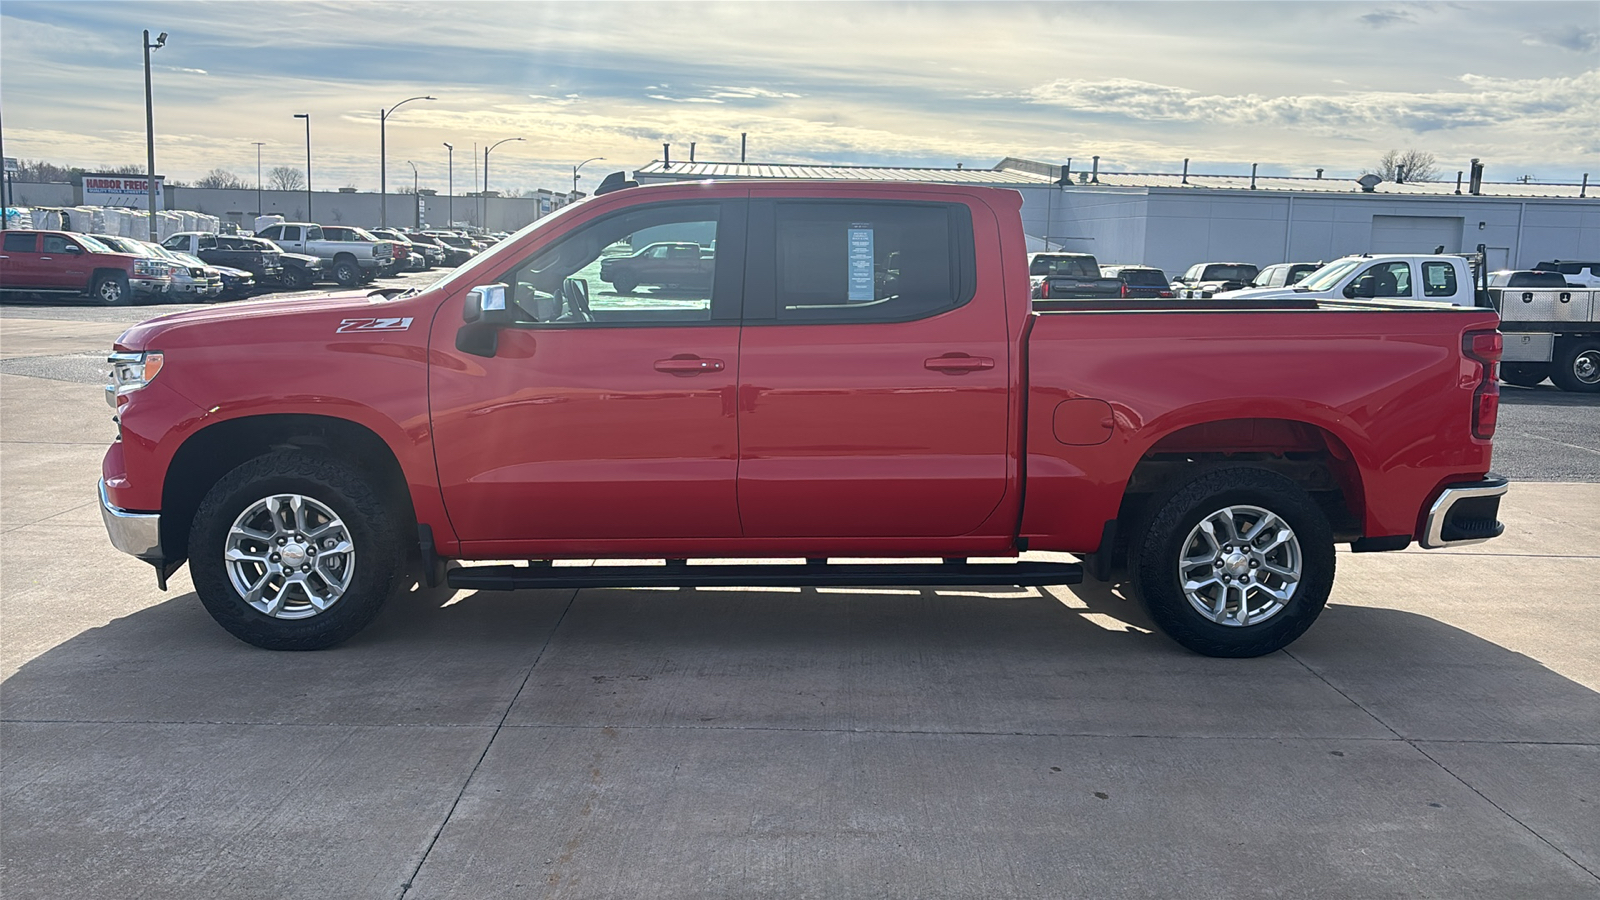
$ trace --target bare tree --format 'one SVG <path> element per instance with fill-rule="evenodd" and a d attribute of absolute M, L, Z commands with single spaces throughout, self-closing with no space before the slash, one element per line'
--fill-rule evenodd
<path fill-rule="evenodd" d="M 224 169 L 214 168 L 204 176 L 197 180 L 194 186 L 198 188 L 221 189 L 242 189 L 248 187 L 240 177 Z"/>
<path fill-rule="evenodd" d="M 42 160 L 30 160 L 24 159 L 19 161 L 14 177 L 14 181 L 32 183 L 69 182 L 74 170 Z M 76 170 L 81 173 L 82 169 Z"/>
<path fill-rule="evenodd" d="M 304 174 L 296 168 L 287 166 L 278 166 L 271 169 L 268 173 L 267 185 L 273 190 L 293 191 L 305 188 L 306 182 Z"/>
<path fill-rule="evenodd" d="M 1402 151 L 1391 149 L 1380 158 L 1376 168 L 1370 169 L 1368 173 L 1377 175 L 1387 181 L 1397 181 L 1402 173 L 1405 181 L 1411 182 L 1438 181 L 1439 173 L 1435 155 L 1430 152 L 1413 149 Z"/>

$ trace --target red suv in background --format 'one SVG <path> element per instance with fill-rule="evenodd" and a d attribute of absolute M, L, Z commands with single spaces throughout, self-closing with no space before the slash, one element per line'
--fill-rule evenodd
<path fill-rule="evenodd" d="M 170 265 L 164 261 L 115 251 L 88 235 L 53 231 L 6 231 L 0 242 L 0 291 L 87 295 L 102 304 L 112 306 L 161 301 L 168 292 L 172 282 Z"/>

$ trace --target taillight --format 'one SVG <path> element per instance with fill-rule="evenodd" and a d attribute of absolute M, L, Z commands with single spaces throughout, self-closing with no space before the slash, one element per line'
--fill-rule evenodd
<path fill-rule="evenodd" d="M 1049 298 L 1049 280 L 1041 281 L 1039 298 Z"/>
<path fill-rule="evenodd" d="M 1480 364 L 1478 385 L 1475 389 L 1473 399 L 1472 434 L 1476 439 L 1491 439 L 1496 429 L 1499 397 L 1498 365 L 1503 351 L 1503 338 L 1499 330 L 1469 332 L 1463 336 L 1463 354 Z"/>
<path fill-rule="evenodd" d="M 1129 296 L 1129 286 L 1124 281 L 1120 286 L 1119 296 L 1125 298 Z"/>
<path fill-rule="evenodd" d="M 1164 289 L 1159 292 L 1158 296 L 1163 299 L 1169 299 L 1174 298 L 1174 293 L 1170 290 Z"/>

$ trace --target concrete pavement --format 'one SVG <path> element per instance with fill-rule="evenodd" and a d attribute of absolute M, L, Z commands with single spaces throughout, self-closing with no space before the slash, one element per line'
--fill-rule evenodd
<path fill-rule="evenodd" d="M 1014 590 L 593 590 L 504 594 L 414 590 L 395 598 L 369 630 L 332 652 L 276 655 L 238 643 L 208 619 L 181 572 L 162 595 L 149 569 L 108 546 L 92 488 L 112 426 L 98 387 L 72 362 L 139 317 L 78 323 L 8 307 L 0 317 L 0 494 L 0 892 L 7 897 L 1285 897 L 1600 898 L 1600 476 L 1600 430 L 1591 430 L 1600 402 L 1537 404 L 1516 446 L 1534 448 L 1542 435 L 1569 447 L 1547 483 L 1519 480 L 1503 507 L 1505 538 L 1463 550 L 1339 556 L 1340 579 L 1323 619 L 1289 650 L 1253 661 L 1197 658 L 1159 636 L 1115 586 Z M 1508 403 L 1501 437 L 1520 421 Z"/>

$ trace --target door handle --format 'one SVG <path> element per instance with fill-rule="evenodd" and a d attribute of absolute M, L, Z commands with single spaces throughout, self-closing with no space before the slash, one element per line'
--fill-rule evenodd
<path fill-rule="evenodd" d="M 996 365 L 992 358 L 966 356 L 968 355 L 948 355 L 939 357 L 929 358 L 924 361 L 924 367 L 931 370 L 944 372 L 948 374 L 964 374 L 968 372 L 991 369 Z"/>
<path fill-rule="evenodd" d="M 726 368 L 724 361 L 719 359 L 707 359 L 685 354 L 666 359 L 658 360 L 654 363 L 654 367 L 657 371 L 682 376 L 689 376 L 707 372 L 721 371 Z"/>

